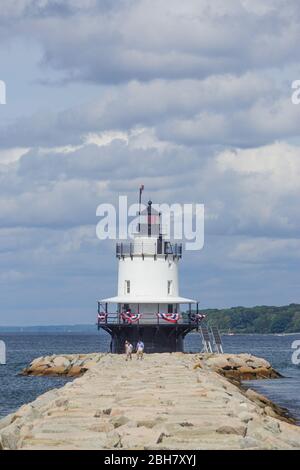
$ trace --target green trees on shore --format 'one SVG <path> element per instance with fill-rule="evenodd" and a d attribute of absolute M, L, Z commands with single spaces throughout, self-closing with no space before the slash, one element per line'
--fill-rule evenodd
<path fill-rule="evenodd" d="M 201 310 L 207 315 L 207 319 L 211 325 L 216 324 L 222 332 L 249 333 L 300 333 L 300 304 L 291 304 L 283 307 L 262 306 L 258 306 L 250 308 L 242 307 L 236 307 L 225 309 L 211 309 Z"/>

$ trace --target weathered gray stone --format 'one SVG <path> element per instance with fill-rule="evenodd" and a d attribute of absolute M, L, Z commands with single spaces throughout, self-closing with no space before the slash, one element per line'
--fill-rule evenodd
<path fill-rule="evenodd" d="M 69 400 L 68 399 L 60 398 L 55 401 L 55 405 L 58 407 L 62 407 L 67 408 L 69 403 Z"/>
<path fill-rule="evenodd" d="M 156 443 L 159 444 L 163 442 L 164 438 L 169 437 L 171 436 L 165 433 L 166 432 L 161 432 L 158 437 Z"/>
<path fill-rule="evenodd" d="M 117 448 L 122 448 L 122 442 L 121 435 L 115 431 L 112 431 L 108 433 L 107 436 L 105 443 L 105 448 L 110 448 L 108 449 Z"/>
<path fill-rule="evenodd" d="M 2 429 L 7 427 L 12 423 L 14 416 L 14 414 L 11 414 L 5 417 L 0 420 L 0 432 L 1 430 Z"/>
<path fill-rule="evenodd" d="M 97 432 L 102 432 L 106 433 L 111 432 L 114 428 L 114 426 L 110 423 L 108 421 L 100 420 L 102 421 L 97 421 L 97 423 L 93 424 L 88 428 L 91 430 Z"/>
<path fill-rule="evenodd" d="M 215 368 L 218 369 L 227 368 L 225 367 L 230 367 L 230 365 L 226 357 L 209 357 L 205 362 L 205 364 Z"/>
<path fill-rule="evenodd" d="M 247 424 L 249 421 L 253 420 L 253 414 L 250 413 L 246 411 L 244 411 L 238 414 L 238 416 L 239 418 L 242 422 Z"/>
<path fill-rule="evenodd" d="M 115 427 L 113 428 L 118 428 L 128 423 L 130 419 L 123 415 L 120 416 L 117 416 L 110 419 L 110 423 Z"/>
<path fill-rule="evenodd" d="M 253 356 L 249 357 L 251 358 L 246 359 L 246 363 L 253 368 L 267 368 L 265 369 L 271 368 L 271 366 L 269 362 L 262 358 L 257 358 Z"/>
<path fill-rule="evenodd" d="M 248 436 L 245 436 L 241 441 L 240 446 L 241 444 L 241 449 L 254 449 L 259 447 L 260 445 L 259 441 L 258 440 Z"/>
<path fill-rule="evenodd" d="M 215 430 L 217 431 L 216 432 L 220 434 L 233 434 L 238 435 L 245 436 L 247 431 L 247 427 L 246 426 L 238 425 L 239 426 L 224 425 Z"/>
<path fill-rule="evenodd" d="M 271 401 L 269 400 L 261 394 L 251 389 L 248 389 L 246 392 L 246 396 L 252 400 L 260 404 L 261 405 L 266 405 Z"/>
<path fill-rule="evenodd" d="M 68 369 L 70 366 L 70 361 L 64 357 L 62 356 L 56 356 L 53 361 L 53 365 L 56 367 L 61 367 L 65 369 Z"/>
<path fill-rule="evenodd" d="M 74 365 L 68 370 L 68 374 L 66 374 L 70 377 L 74 377 L 82 375 L 85 371 L 85 369 L 83 367 L 75 365 Z"/>
<path fill-rule="evenodd" d="M 277 418 L 278 416 L 276 412 L 274 411 L 272 407 L 268 406 L 267 406 L 265 407 L 264 408 L 264 412 L 265 412 L 267 416 Z"/>
<path fill-rule="evenodd" d="M 104 415 L 110 416 L 109 415 L 111 414 L 112 410 L 111 408 L 106 408 L 108 409 L 97 410 L 94 415 L 94 417 L 98 418 L 103 416 Z"/>
<path fill-rule="evenodd" d="M 11 424 L 11 425 L 1 431 L 1 437 L 2 445 L 4 449 L 13 450 L 17 450 L 18 448 L 18 444 L 20 437 L 20 432 L 17 426 L 13 424 Z"/>
<path fill-rule="evenodd" d="M 35 359 L 31 362 L 30 366 L 35 366 L 40 363 L 44 361 L 44 358 L 41 356 Z"/>
<path fill-rule="evenodd" d="M 272 419 L 268 419 L 266 424 L 266 428 L 271 430 L 272 433 L 277 434 L 281 433 L 280 422 L 279 424 L 278 420 Z"/>

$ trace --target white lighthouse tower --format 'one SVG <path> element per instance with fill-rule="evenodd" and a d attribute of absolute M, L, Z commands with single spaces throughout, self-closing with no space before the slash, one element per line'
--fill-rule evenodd
<path fill-rule="evenodd" d="M 197 301 L 179 296 L 179 283 L 178 266 L 182 256 L 182 244 L 173 242 L 165 238 L 162 233 L 161 216 L 152 206 L 152 202 L 150 200 L 146 209 L 140 213 L 140 220 L 137 233 L 132 241 L 116 243 L 116 255 L 118 259 L 118 294 L 114 297 L 103 299 L 98 302 L 98 326 L 108 332 L 112 336 L 111 348 L 112 352 L 122 352 L 124 348 L 124 343 L 126 339 L 135 344 L 140 337 L 145 344 L 145 350 L 149 352 L 172 351 L 183 351 L 183 337 L 190 331 L 198 327 L 198 305 Z M 188 306 L 187 311 L 182 311 L 182 304 Z M 114 312 L 111 307 L 114 303 L 117 307 Z M 195 303 L 196 309 L 192 312 L 191 307 Z"/>

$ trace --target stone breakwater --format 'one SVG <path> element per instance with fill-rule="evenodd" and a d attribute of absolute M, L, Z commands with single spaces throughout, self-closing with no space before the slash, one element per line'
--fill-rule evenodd
<path fill-rule="evenodd" d="M 258 370 L 262 367 L 262 360 L 249 355 L 225 356 L 174 353 L 146 355 L 143 361 L 134 360 L 125 362 L 123 355 L 89 355 L 89 368 L 83 363 L 84 374 L 61 388 L 50 391 L 0 421 L 0 449 L 171 449 L 300 449 L 300 428 L 291 423 L 282 410 L 263 396 L 249 389 L 245 390 L 237 383 L 237 377 L 224 377 L 224 371 L 236 370 L 240 358 L 243 363 L 240 367 L 247 367 Z M 218 358 L 227 359 L 232 366 L 235 358 L 238 362 L 230 370 L 225 363 L 214 361 Z M 62 356 L 68 359 L 72 368 L 73 356 Z M 272 376 L 271 366 L 266 362 L 266 368 Z M 75 360 L 85 360 L 83 356 Z"/>
<path fill-rule="evenodd" d="M 194 357 L 198 359 L 197 366 L 211 369 L 230 379 L 243 380 L 262 379 L 277 378 L 281 376 L 278 372 L 273 369 L 269 362 L 264 359 L 253 356 L 249 354 L 198 354 Z M 22 375 L 47 376 L 58 376 L 63 375 L 71 377 L 81 376 L 88 370 L 93 367 L 106 355 L 98 352 L 93 354 L 83 354 L 63 355 L 59 356 L 55 355 L 37 358 L 30 363 L 21 373 Z"/>
<path fill-rule="evenodd" d="M 40 357 L 32 361 L 29 366 L 24 369 L 21 373 L 21 375 L 46 376 L 60 376 L 77 377 L 83 375 L 88 370 L 96 365 L 104 355 L 100 353 L 94 353 L 92 354 L 81 354 L 55 355 Z"/>

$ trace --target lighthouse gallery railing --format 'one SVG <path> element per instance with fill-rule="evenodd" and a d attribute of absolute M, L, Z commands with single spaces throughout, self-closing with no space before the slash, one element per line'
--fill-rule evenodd
<path fill-rule="evenodd" d="M 163 241 L 142 241 L 126 242 L 116 243 L 116 256 L 119 258 L 125 256 L 135 256 L 139 255 L 144 256 L 150 255 L 154 256 L 159 255 L 166 255 L 164 256 L 173 255 L 174 257 L 181 258 L 182 256 L 182 243 L 174 243 Z"/>
<path fill-rule="evenodd" d="M 142 313 L 137 321 L 131 322 L 126 321 L 121 313 L 115 312 L 117 313 L 104 313 L 100 320 L 98 316 L 98 327 L 106 324 L 125 325 L 156 325 L 154 324 L 163 325 L 174 325 L 174 323 L 169 323 L 165 320 L 157 315 L 157 313 Z M 185 312 L 181 312 L 178 316 L 177 324 L 194 325 L 196 326 L 201 320 L 198 316 L 193 313 L 191 314 Z"/>

